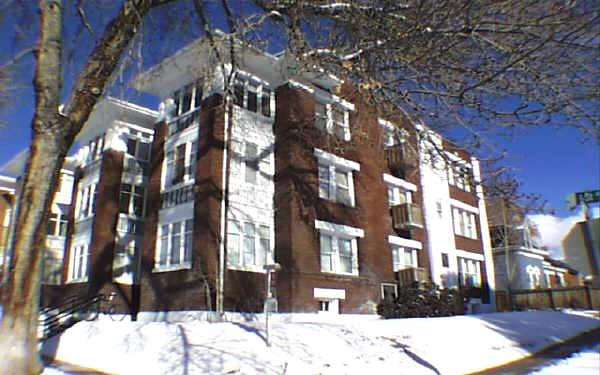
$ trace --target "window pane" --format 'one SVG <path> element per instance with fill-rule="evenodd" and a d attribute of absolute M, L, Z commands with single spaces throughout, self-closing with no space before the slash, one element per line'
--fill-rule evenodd
<path fill-rule="evenodd" d="M 192 86 L 188 86 L 185 90 L 182 103 L 182 113 L 184 113 L 190 110 L 191 108 L 191 102 L 192 96 L 191 89 L 192 91 Z"/>
<path fill-rule="evenodd" d="M 329 198 L 330 194 L 329 175 L 329 167 L 324 165 L 319 165 L 318 169 L 319 189 L 319 197 L 324 198 Z"/>
<path fill-rule="evenodd" d="M 257 149 L 257 145 L 250 143 L 246 144 L 245 154 L 246 162 L 245 181 L 248 183 L 255 183 L 258 170 Z"/>
<path fill-rule="evenodd" d="M 261 100 L 262 114 L 264 116 L 269 117 L 271 116 L 270 101 L 271 94 L 271 90 L 263 87 Z"/>
<path fill-rule="evenodd" d="M 177 222 L 172 224 L 171 248 L 171 264 L 180 264 L 181 239 L 181 223 Z"/>
<path fill-rule="evenodd" d="M 239 80 L 235 80 L 237 81 L 234 84 L 234 104 L 238 106 L 243 106 L 244 92 L 244 85 L 243 81 Z"/>
<path fill-rule="evenodd" d="M 257 88 L 256 84 L 251 82 L 248 86 L 248 90 L 247 95 L 248 95 L 247 102 L 247 109 L 253 112 L 257 112 Z"/>
<path fill-rule="evenodd" d="M 129 138 L 128 137 L 127 144 L 127 154 L 134 156 L 136 155 L 136 149 L 137 141 L 133 139 Z"/>
<path fill-rule="evenodd" d="M 203 87 L 202 83 L 200 82 L 199 81 L 196 85 L 195 96 L 195 101 L 194 105 L 195 107 L 199 107 L 202 101 Z"/>
<path fill-rule="evenodd" d="M 150 154 L 150 144 L 148 143 L 139 142 L 137 158 L 145 161 L 149 160 Z"/>
<path fill-rule="evenodd" d="M 405 256 L 404 264 L 408 267 L 412 267 L 416 266 L 413 264 L 412 250 L 408 249 L 404 249 L 404 258 Z"/>
<path fill-rule="evenodd" d="M 56 227 L 57 215 L 55 214 L 50 214 L 48 219 L 47 232 L 48 235 L 55 235 L 56 231 Z"/>
<path fill-rule="evenodd" d="M 398 270 L 402 268 L 402 265 L 400 257 L 400 252 L 401 248 L 394 246 L 392 250 L 393 264 L 393 269 L 394 271 Z"/>
<path fill-rule="evenodd" d="M 227 240 L 227 255 L 228 263 L 234 265 L 239 265 L 239 235 L 231 233 L 229 233 Z"/>
<path fill-rule="evenodd" d="M 340 272 L 351 273 L 352 271 L 352 257 L 351 240 L 347 239 L 338 239 L 339 254 L 340 264 Z"/>
<path fill-rule="evenodd" d="M 66 219 L 62 218 L 61 219 L 60 221 L 59 236 L 66 236 L 67 234 L 68 226 L 68 222 Z"/>

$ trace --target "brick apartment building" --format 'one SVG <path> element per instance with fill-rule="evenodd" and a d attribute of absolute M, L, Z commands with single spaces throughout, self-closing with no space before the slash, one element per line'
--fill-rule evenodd
<path fill-rule="evenodd" d="M 281 312 L 372 312 L 383 297 L 415 281 L 429 280 L 446 287 L 474 287 L 478 294 L 470 301 L 482 310 L 492 310 L 494 282 L 489 234 L 478 161 L 421 124 L 412 123 L 406 118 L 380 119 L 358 90 L 330 75 L 293 69 L 286 58 L 236 44 L 236 64 L 231 89 L 232 106 L 226 105 L 225 81 L 232 69 L 227 47 L 220 50 L 226 61 L 217 61 L 207 42 L 200 39 L 134 79 L 134 88 L 162 98 L 160 113 L 114 99 L 104 99 L 77 140 L 83 145 L 74 157 L 73 204 L 69 212 L 60 284 L 44 286 L 44 304 L 56 304 L 67 295 L 119 291 L 124 308 L 134 311 L 214 310 L 220 304 L 232 311 L 261 311 L 265 296 L 265 265 L 277 262 L 282 266 L 275 276 L 274 290 Z"/>

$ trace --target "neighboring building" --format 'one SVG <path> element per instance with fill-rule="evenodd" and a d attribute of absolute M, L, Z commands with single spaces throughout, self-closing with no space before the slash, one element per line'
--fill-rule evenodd
<path fill-rule="evenodd" d="M 496 283 L 497 290 L 506 290 L 508 284 L 512 290 L 553 288 L 579 285 L 578 271 L 565 263 L 551 258 L 548 249 L 541 245 L 541 239 L 535 227 L 524 215 L 520 206 L 509 202 L 504 203 L 504 209 L 500 200 L 489 205 L 488 210 L 490 217 L 490 231 L 492 242 Z"/>
<path fill-rule="evenodd" d="M 68 220 L 68 214 L 71 208 L 71 203 L 73 183 L 73 159 L 67 158 L 60 173 L 59 186 L 51 205 L 47 227 L 46 247 L 42 261 L 42 283 L 47 284 L 62 284 L 62 270 L 67 236 Z M 18 178 L 0 175 L 0 193 L 2 193 L 2 200 L 0 200 L 0 218 L 2 225 L 0 236 L 0 253 L 2 257 L 1 264 L 8 255 L 6 251 L 11 240 L 12 228 L 10 224 L 12 221 L 20 182 Z M 3 172 L 18 175 L 22 174 L 28 154 L 26 150 L 11 161 L 3 168 Z"/>
<path fill-rule="evenodd" d="M 247 46 L 235 45 L 237 63 L 232 88 L 232 113 L 225 104 L 224 81 L 231 71 L 228 45 L 219 50 L 226 60 L 222 66 L 211 52 L 208 42 L 201 40 L 183 49 L 135 79 L 134 87 L 162 98 L 161 115 L 111 98 L 100 103 L 78 140 L 83 146 L 77 153 L 74 194 L 63 274 L 63 286 L 45 288 L 45 303 L 55 303 L 68 295 L 118 290 L 131 311 L 215 310 L 221 303 L 225 310 L 262 311 L 265 292 L 265 264 L 280 263 L 274 284 L 280 312 L 374 312 L 378 301 L 415 281 L 432 281 L 442 286 L 470 288 L 472 303 L 482 310 L 493 310 L 489 289 L 494 289 L 493 263 L 478 161 L 420 124 L 411 123 L 407 118 L 379 119 L 357 90 L 328 74 L 291 70 L 288 60 Z"/>
<path fill-rule="evenodd" d="M 595 286 L 600 286 L 600 218 L 597 218 L 575 223 L 563 240 L 562 247 L 566 262 L 578 269 L 582 274 L 585 280 Z"/>

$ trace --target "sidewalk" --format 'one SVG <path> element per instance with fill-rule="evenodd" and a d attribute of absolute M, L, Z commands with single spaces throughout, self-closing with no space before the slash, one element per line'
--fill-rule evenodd
<path fill-rule="evenodd" d="M 566 341 L 552 345 L 528 357 L 493 368 L 468 374 L 469 375 L 504 375 L 523 374 L 536 371 L 545 365 L 550 364 L 555 361 L 565 358 L 572 354 L 600 343 L 600 328 L 596 328 L 582 333 Z M 600 374 L 600 364 L 598 364 L 598 370 Z"/>

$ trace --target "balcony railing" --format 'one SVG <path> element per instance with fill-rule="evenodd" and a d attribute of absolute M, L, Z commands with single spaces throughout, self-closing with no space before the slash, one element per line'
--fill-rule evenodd
<path fill-rule="evenodd" d="M 392 213 L 393 225 L 395 229 L 400 229 L 423 228 L 423 223 L 421 208 L 417 204 L 411 203 L 404 203 L 392 207 Z"/>
<path fill-rule="evenodd" d="M 404 142 L 397 145 L 387 147 L 384 151 L 387 162 L 390 169 L 393 172 L 405 171 L 405 170 L 417 167 L 418 163 L 417 153 L 413 150 L 407 142 Z"/>
<path fill-rule="evenodd" d="M 196 124 L 200 114 L 199 107 L 190 112 L 185 114 L 171 121 L 168 126 L 169 131 L 169 136 L 173 135 L 186 129 Z"/>
<path fill-rule="evenodd" d="M 428 274 L 425 268 L 414 267 L 410 267 L 397 271 L 397 278 L 399 286 L 403 287 L 415 285 L 413 284 L 417 283 L 424 283 L 428 281 Z"/>

